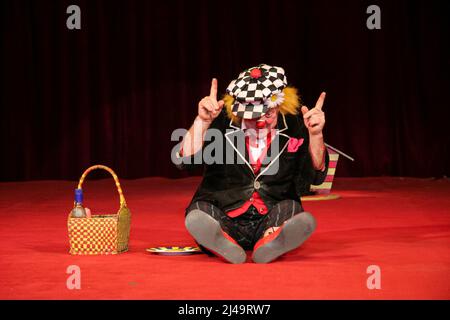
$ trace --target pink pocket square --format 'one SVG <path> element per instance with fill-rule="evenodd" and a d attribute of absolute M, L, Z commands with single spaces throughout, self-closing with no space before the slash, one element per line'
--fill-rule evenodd
<path fill-rule="evenodd" d="M 288 146 L 288 152 L 296 152 L 301 145 L 302 145 L 304 140 L 303 138 L 299 139 L 293 138 L 292 137 L 289 139 Z"/>

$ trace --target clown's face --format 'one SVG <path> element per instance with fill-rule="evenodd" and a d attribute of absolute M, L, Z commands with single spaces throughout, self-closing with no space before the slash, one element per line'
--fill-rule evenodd
<path fill-rule="evenodd" d="M 265 137 L 270 131 L 276 127 L 279 110 L 279 107 L 275 107 L 269 109 L 262 117 L 255 119 L 243 119 L 243 126 L 250 135 L 254 135 L 261 139 Z"/>

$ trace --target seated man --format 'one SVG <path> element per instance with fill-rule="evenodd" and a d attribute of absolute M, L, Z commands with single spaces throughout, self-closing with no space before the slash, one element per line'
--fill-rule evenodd
<path fill-rule="evenodd" d="M 210 93 L 198 103 L 198 115 L 181 143 L 181 148 L 177 155 L 179 168 L 189 168 L 195 165 L 194 160 L 211 144 L 216 142 L 205 141 L 205 134 L 214 128 L 225 141 L 215 149 L 216 155 L 222 153 L 223 161 L 206 161 L 203 179 L 186 211 L 186 228 L 203 250 L 215 254 L 232 263 L 242 263 L 246 261 L 246 250 L 253 250 L 252 260 L 257 263 L 267 263 L 298 247 L 309 237 L 316 227 L 315 219 L 310 213 L 304 212 L 300 201 L 301 185 L 320 184 L 325 180 L 328 164 L 328 154 L 324 145 L 322 130 L 326 121 L 322 109 L 325 93 L 321 94 L 314 108 L 301 107 L 296 88 L 288 87 L 284 69 L 263 64 L 244 71 L 230 83 L 223 100 L 217 101 L 217 80 L 213 78 Z"/>

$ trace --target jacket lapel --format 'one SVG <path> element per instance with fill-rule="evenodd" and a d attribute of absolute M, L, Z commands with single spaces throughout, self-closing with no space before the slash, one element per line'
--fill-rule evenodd
<path fill-rule="evenodd" d="M 286 121 L 285 116 L 280 112 L 278 116 L 276 134 L 271 143 L 267 152 L 267 156 L 263 161 L 263 166 L 260 172 L 257 177 L 258 178 L 269 170 L 273 164 L 281 155 L 286 149 L 289 141 L 290 137 L 287 133 L 282 133 L 288 130 L 288 127 Z M 277 146 L 274 150 L 273 146 Z"/>
<path fill-rule="evenodd" d="M 245 163 L 250 172 L 254 175 L 254 173 L 249 161 L 249 155 L 245 143 L 245 136 L 244 132 L 239 125 L 234 123 L 230 120 L 229 128 L 225 134 L 226 141 L 234 150 L 237 154 L 240 159 Z"/>
<path fill-rule="evenodd" d="M 278 115 L 276 133 L 267 151 L 267 155 L 263 161 L 263 166 L 256 178 L 264 174 L 286 149 L 290 136 L 284 132 L 288 130 L 288 128 L 285 117 L 281 112 Z M 245 135 L 239 124 L 234 123 L 230 119 L 229 127 L 225 134 L 226 142 L 231 146 L 241 159 L 252 174 L 255 175 L 252 167 L 249 161 L 249 155 L 245 143 Z M 274 150 L 272 148 L 274 145 L 278 147 Z M 277 144 L 274 139 L 279 139 Z"/>

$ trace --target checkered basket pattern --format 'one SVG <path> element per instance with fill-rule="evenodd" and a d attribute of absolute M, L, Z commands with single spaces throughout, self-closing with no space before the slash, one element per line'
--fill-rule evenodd
<path fill-rule="evenodd" d="M 94 215 L 89 218 L 74 218 L 69 215 L 67 224 L 69 237 L 70 250 L 70 254 L 77 255 L 117 254 L 128 250 L 128 245 L 131 217 L 131 213 L 127 206 L 117 175 L 108 167 L 101 165 L 97 165 L 89 168 L 85 171 L 79 181 L 78 188 L 81 189 L 83 183 L 88 173 L 96 169 L 102 169 L 108 171 L 114 178 L 120 199 L 120 207 L 117 214 L 99 215 Z"/>

